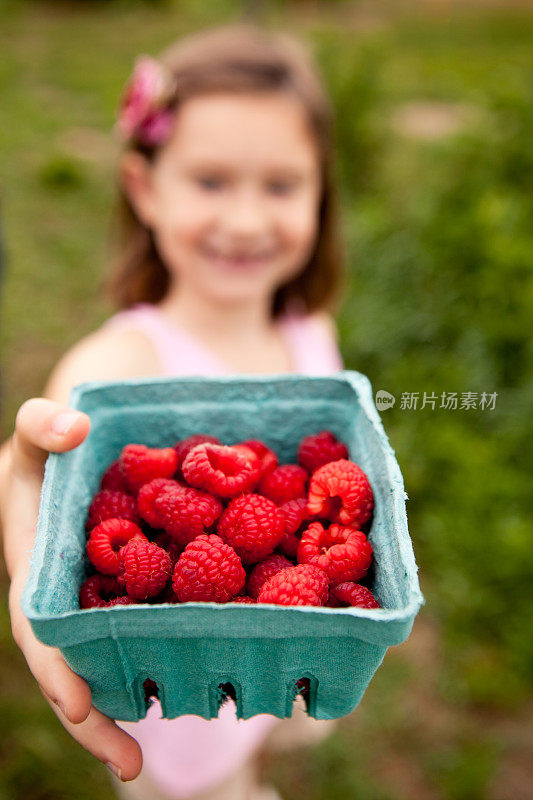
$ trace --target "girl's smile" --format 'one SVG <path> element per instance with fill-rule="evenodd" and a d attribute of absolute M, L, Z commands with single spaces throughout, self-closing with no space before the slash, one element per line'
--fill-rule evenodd
<path fill-rule="evenodd" d="M 252 270 L 260 268 L 268 264 L 276 256 L 276 251 L 269 252 L 258 254 L 260 253 L 227 252 L 220 252 L 206 247 L 204 250 L 205 256 L 222 269 Z"/>

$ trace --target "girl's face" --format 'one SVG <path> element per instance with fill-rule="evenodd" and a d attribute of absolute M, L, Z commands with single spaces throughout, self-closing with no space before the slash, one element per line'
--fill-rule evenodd
<path fill-rule="evenodd" d="M 145 223 L 152 229 L 161 257 L 179 286 L 195 290 L 213 301 L 231 302 L 264 299 L 302 270 L 312 253 L 317 234 L 321 184 L 318 154 L 303 109 L 296 100 L 280 93 L 238 95 L 225 93 L 199 96 L 188 100 L 178 112 L 173 135 L 146 172 L 144 181 L 133 186 L 133 200 Z"/>

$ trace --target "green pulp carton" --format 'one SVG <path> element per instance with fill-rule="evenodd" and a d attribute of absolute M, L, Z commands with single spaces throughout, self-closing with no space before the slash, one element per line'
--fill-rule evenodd
<path fill-rule="evenodd" d="M 21 604 L 39 640 L 60 649 L 68 665 L 90 685 L 94 706 L 112 718 L 137 722 L 148 711 L 142 684 L 148 677 L 157 683 L 164 717 L 171 718 L 191 713 L 207 719 L 217 716 L 223 694 L 231 683 L 239 718 L 268 712 L 280 718 L 291 716 L 297 681 L 307 677 L 307 712 L 317 719 L 332 719 L 348 714 L 358 703 L 389 647 L 406 640 L 422 601 L 407 523 L 402 475 L 375 408 L 369 379 L 359 373 L 346 371 L 330 377 L 284 376 L 143 379 L 85 384 L 73 390 L 71 405 L 90 415 L 92 426 L 88 438 L 72 452 L 50 455 L 46 465 L 36 540 Z M 136 605 L 79 610 L 78 594 L 87 570 L 85 522 L 89 505 L 98 488 L 103 472 L 128 442 L 166 447 L 194 433 L 215 434 L 225 445 L 259 437 L 279 455 L 280 463 L 295 462 L 298 444 L 304 436 L 327 429 L 347 444 L 351 457 L 367 474 L 375 496 L 375 511 L 369 537 L 375 554 L 373 591 L 383 608 L 373 609 L 201 603 Z"/>

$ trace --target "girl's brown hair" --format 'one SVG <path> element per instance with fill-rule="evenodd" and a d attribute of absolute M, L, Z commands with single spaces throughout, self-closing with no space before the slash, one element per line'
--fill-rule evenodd
<path fill-rule="evenodd" d="M 337 197 L 334 190 L 333 171 L 333 117 L 327 94 L 312 62 L 304 48 L 294 39 L 285 34 L 269 32 L 248 24 L 232 24 L 190 35 L 166 50 L 159 59 L 175 79 L 175 109 L 190 97 L 216 92 L 249 92 L 285 91 L 301 102 L 307 114 L 321 160 L 322 189 L 317 240 L 312 256 L 299 275 L 277 290 L 273 304 L 273 315 L 279 315 L 295 297 L 302 300 L 309 312 L 334 307 L 338 304 L 345 265 L 345 253 L 340 231 Z M 156 249 L 151 231 L 140 221 L 124 191 L 120 188 L 114 223 L 114 230 L 111 243 L 113 251 L 110 274 L 106 286 L 106 294 L 117 307 L 126 308 L 138 302 L 158 303 L 165 295 L 169 284 L 169 274 Z M 150 160 L 158 150 L 140 145 L 130 144 Z"/>

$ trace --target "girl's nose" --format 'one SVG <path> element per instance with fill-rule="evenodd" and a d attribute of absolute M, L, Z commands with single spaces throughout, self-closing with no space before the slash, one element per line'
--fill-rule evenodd
<path fill-rule="evenodd" d="M 243 188 L 235 191 L 228 200 L 224 213 L 224 225 L 226 232 L 237 238 L 252 239 L 263 233 L 269 227 L 268 212 L 260 191 L 256 189 Z"/>

